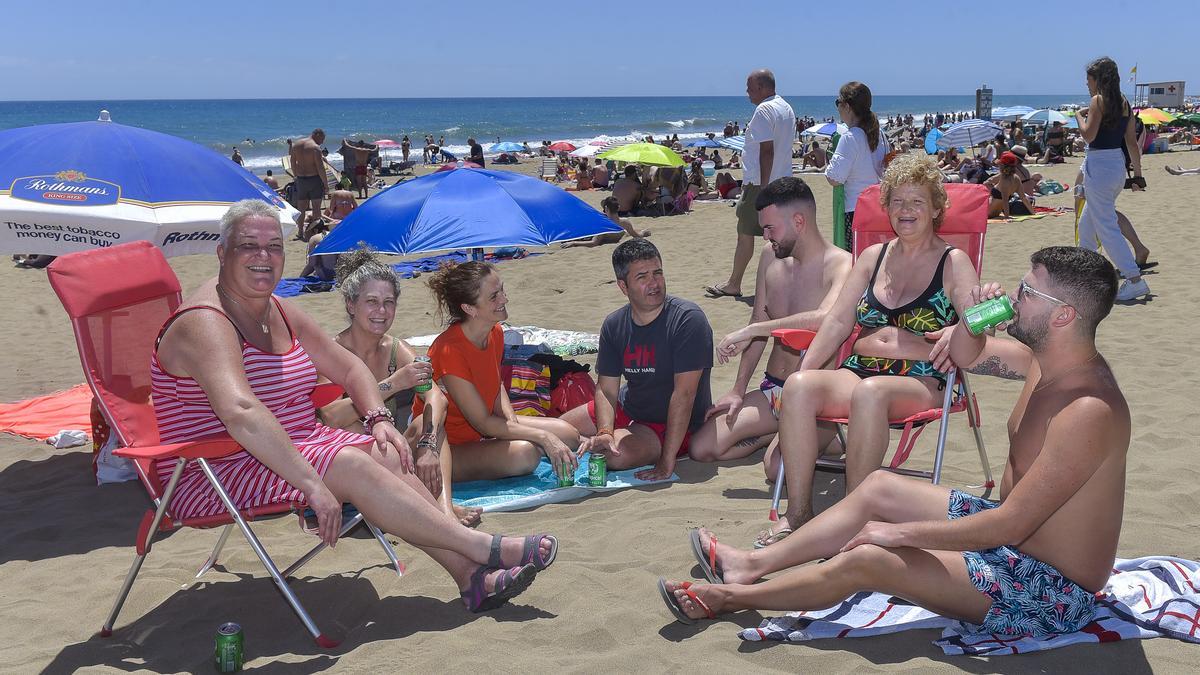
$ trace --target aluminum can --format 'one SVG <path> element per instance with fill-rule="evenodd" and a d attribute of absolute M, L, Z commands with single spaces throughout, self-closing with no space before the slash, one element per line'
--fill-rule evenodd
<path fill-rule="evenodd" d="M 575 485 L 575 474 L 568 464 L 564 464 L 562 472 L 559 476 L 559 487 L 570 487 Z"/>
<path fill-rule="evenodd" d="M 606 456 L 600 453 L 592 453 L 590 457 L 588 465 L 588 481 L 590 486 L 595 487 L 604 487 L 607 482 L 607 467 Z"/>
<path fill-rule="evenodd" d="M 432 387 L 432 376 L 431 380 L 423 384 L 414 385 L 413 390 L 416 392 L 421 392 L 421 393 L 430 391 Z M 414 362 L 430 363 L 431 361 L 430 357 L 423 355 L 415 357 Z"/>
<path fill-rule="evenodd" d="M 1012 319 L 1015 314 L 1010 299 L 1006 296 L 995 297 L 965 310 L 964 320 L 971 334 L 978 335 L 985 331 L 995 327 L 999 324 Z"/>
<path fill-rule="evenodd" d="M 244 637 L 242 629 L 238 623 L 227 622 L 218 627 L 216 635 L 214 659 L 217 672 L 222 673 L 232 673 L 241 671 L 244 660 Z"/>

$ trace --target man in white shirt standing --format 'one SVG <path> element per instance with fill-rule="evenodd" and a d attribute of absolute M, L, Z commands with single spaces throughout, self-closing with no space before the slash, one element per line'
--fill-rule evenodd
<path fill-rule="evenodd" d="M 736 210 L 738 235 L 731 275 L 724 284 L 705 286 L 706 295 L 715 298 L 727 296 L 738 297 L 742 296 L 741 285 L 745 271 L 755 251 L 755 239 L 763 235 L 754 202 L 761 188 L 776 179 L 791 175 L 792 143 L 796 121 L 794 112 L 789 104 L 775 93 L 776 86 L 774 74 L 766 68 L 752 72 L 747 78 L 746 91 L 750 101 L 756 105 L 755 112 L 747 125 L 742 164 L 744 170 L 742 190 Z"/>

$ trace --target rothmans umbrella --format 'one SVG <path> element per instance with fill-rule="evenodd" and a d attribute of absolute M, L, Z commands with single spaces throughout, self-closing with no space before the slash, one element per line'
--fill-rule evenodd
<path fill-rule="evenodd" d="M 545 181 L 513 172 L 478 169 L 459 169 L 424 176 L 397 185 L 367 200 L 330 232 L 313 252 L 317 254 L 340 253 L 355 249 L 361 241 L 381 253 L 400 255 L 457 249 L 511 246 L 539 246 L 603 233 L 620 232 L 620 227 L 580 199 Z"/>
<path fill-rule="evenodd" d="M 1003 133 L 1002 129 L 993 122 L 977 119 L 969 119 L 950 126 L 936 142 L 937 147 L 944 149 L 954 147 L 972 147 L 984 141 L 990 140 Z"/>
<path fill-rule="evenodd" d="M 505 153 L 513 153 L 523 151 L 524 149 L 523 145 L 515 142 L 502 142 L 491 145 L 488 149 L 488 153 L 492 154 Z"/>
<path fill-rule="evenodd" d="M 597 157 L 621 162 L 673 167 L 685 165 L 682 158 L 672 150 L 664 146 L 652 143 L 631 143 L 600 153 Z"/>
<path fill-rule="evenodd" d="M 219 237 L 219 220 L 231 203 L 247 198 L 263 200 L 275 207 L 286 236 L 295 230 L 294 211 L 254 174 L 212 150 L 178 137 L 110 122 L 106 111 L 98 121 L 31 126 L 0 131 L 0 253 L 30 253 L 56 255 L 140 240 L 152 241 L 166 256 L 212 253 Z"/>

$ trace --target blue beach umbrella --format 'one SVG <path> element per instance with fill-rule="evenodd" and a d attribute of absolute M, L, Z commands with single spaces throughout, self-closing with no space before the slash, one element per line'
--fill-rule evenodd
<path fill-rule="evenodd" d="M 487 152 L 490 154 L 509 153 L 519 152 L 524 150 L 524 148 L 521 144 L 513 142 L 500 142 L 489 147 Z"/>
<path fill-rule="evenodd" d="M 830 122 L 816 123 L 802 132 L 803 135 L 816 135 L 830 137 L 837 132 L 837 124 Z"/>
<path fill-rule="evenodd" d="M 478 169 L 459 169 L 424 176 L 395 186 L 367 200 L 329 233 L 314 251 L 316 255 L 351 251 L 361 242 L 382 253 L 400 255 L 457 249 L 514 246 L 539 246 L 603 233 L 620 232 L 620 227 L 580 199 L 544 181 L 513 172 Z"/>
<path fill-rule="evenodd" d="M 1015 120 L 1027 114 L 1034 112 L 1034 109 L 1028 106 L 1011 106 L 1007 107 L 999 107 L 993 108 L 991 117 L 995 120 Z"/>
<path fill-rule="evenodd" d="M 944 134 L 939 128 L 931 128 L 926 135 L 924 146 L 928 155 L 935 155 L 938 151 L 938 141 Z"/>
<path fill-rule="evenodd" d="M 0 253 L 32 253 L 56 255 L 140 240 L 150 240 L 168 256 L 213 252 L 219 235 L 219 220 L 232 202 L 249 198 L 263 200 L 276 207 L 286 234 L 295 231 L 294 210 L 253 174 L 213 150 L 171 135 L 109 122 L 105 113 L 101 121 L 42 125 L 0 131 L 0 222 Z"/>
<path fill-rule="evenodd" d="M 732 136 L 734 137 L 722 138 L 717 142 L 723 147 L 739 152 L 744 152 L 745 136 Z"/>
<path fill-rule="evenodd" d="M 718 141 L 706 138 L 701 138 L 692 140 L 684 144 L 685 147 L 691 147 L 714 148 L 722 147 Z"/>
<path fill-rule="evenodd" d="M 1002 129 L 993 122 L 977 119 L 969 119 L 950 126 L 940 138 L 936 139 L 936 144 L 938 148 L 963 147 L 972 147 L 983 141 L 994 139 L 998 135 L 1003 133 Z"/>

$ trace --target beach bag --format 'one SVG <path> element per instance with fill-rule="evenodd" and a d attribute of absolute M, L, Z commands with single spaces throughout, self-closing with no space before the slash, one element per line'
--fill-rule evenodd
<path fill-rule="evenodd" d="M 505 360 L 501 366 L 502 382 L 506 382 L 509 399 L 515 413 L 524 416 L 548 416 L 551 406 L 550 368 L 546 366 L 526 360 Z"/>
<path fill-rule="evenodd" d="M 558 385 L 554 388 L 551 396 L 552 400 L 552 406 L 550 414 L 557 417 L 576 407 L 586 404 L 592 400 L 595 394 L 596 384 L 586 371 L 575 371 L 564 374 L 559 380 Z"/>
<path fill-rule="evenodd" d="M 137 474 L 132 462 L 128 459 L 115 456 L 111 453 L 119 446 L 118 435 L 113 432 L 93 398 L 90 412 L 93 449 L 93 470 L 98 485 L 109 483 L 123 482 L 137 479 Z"/>
<path fill-rule="evenodd" d="M 1043 180 L 1038 187 L 1038 192 L 1042 195 L 1058 194 L 1066 191 L 1067 187 L 1053 180 Z"/>

